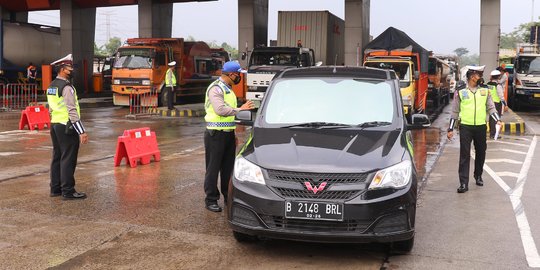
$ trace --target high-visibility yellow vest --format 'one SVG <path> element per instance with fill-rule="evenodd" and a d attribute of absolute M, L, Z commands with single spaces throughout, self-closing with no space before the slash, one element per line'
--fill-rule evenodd
<path fill-rule="evenodd" d="M 498 96 L 497 89 L 497 85 L 492 85 L 490 89 L 490 91 L 493 102 L 498 103 L 502 102 L 501 101 L 500 97 Z"/>
<path fill-rule="evenodd" d="M 486 125 L 487 107 L 487 99 L 489 92 L 489 90 L 485 88 L 478 88 L 476 92 L 474 93 L 467 88 L 459 91 L 460 103 L 460 114 L 461 124 L 478 126 L 479 125 Z"/>
<path fill-rule="evenodd" d="M 70 85 L 75 90 L 74 86 L 68 82 L 64 80 L 56 78 L 50 85 L 47 90 L 47 99 L 49 106 L 51 114 L 51 123 L 59 123 L 66 124 L 69 120 L 69 114 L 62 95 L 62 92 L 65 86 Z M 80 118 L 80 109 L 79 105 L 76 91 L 74 91 L 75 104 L 78 114 Z"/>
<path fill-rule="evenodd" d="M 165 80 L 166 87 L 167 86 L 176 86 L 176 78 L 174 73 L 172 69 L 167 69 Z"/>
<path fill-rule="evenodd" d="M 217 86 L 221 89 L 224 95 L 224 101 L 229 107 L 233 108 L 237 108 L 237 99 L 234 92 L 224 83 L 219 79 L 210 84 L 206 91 L 205 103 L 205 107 L 206 115 L 205 114 L 206 127 L 207 129 L 224 130 L 232 130 L 236 128 L 235 121 L 234 123 L 235 117 L 233 116 L 221 116 L 216 114 L 210 102 L 208 97 L 209 91 L 212 87 Z"/>

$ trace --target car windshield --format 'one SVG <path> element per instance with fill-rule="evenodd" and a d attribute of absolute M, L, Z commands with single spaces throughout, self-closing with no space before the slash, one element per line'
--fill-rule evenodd
<path fill-rule="evenodd" d="M 290 125 L 308 123 L 327 123 L 334 126 L 338 124 L 355 126 L 373 122 L 386 124 L 391 123 L 395 110 L 392 83 L 384 81 L 374 81 L 346 78 L 301 78 L 276 81 L 266 103 L 264 115 L 267 124 Z"/>
<path fill-rule="evenodd" d="M 147 68 L 152 68 L 152 49 L 139 49 L 127 48 L 125 49 L 119 49 L 117 54 L 114 66 L 116 68 L 132 68 L 137 69 L 142 68 L 146 69 Z"/>
<path fill-rule="evenodd" d="M 517 66 L 517 72 L 521 74 L 538 73 L 540 73 L 540 57 L 527 56 L 525 57 L 519 57 L 518 60 L 519 66 Z"/>

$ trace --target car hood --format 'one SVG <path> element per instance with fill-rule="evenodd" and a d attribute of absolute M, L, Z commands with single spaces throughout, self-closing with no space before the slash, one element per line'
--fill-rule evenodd
<path fill-rule="evenodd" d="M 254 128 L 252 136 L 243 153 L 246 158 L 264 168 L 268 169 L 317 172 L 365 172 L 387 167 L 395 164 L 401 161 L 406 150 L 406 144 L 405 139 L 401 140 L 401 129 L 388 131 L 375 130 L 329 129 L 297 128 Z"/>

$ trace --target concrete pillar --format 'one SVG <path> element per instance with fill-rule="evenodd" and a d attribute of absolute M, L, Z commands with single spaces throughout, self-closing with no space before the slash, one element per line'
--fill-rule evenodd
<path fill-rule="evenodd" d="M 369 41 L 370 21 L 370 0 L 345 0 L 345 65 L 356 66 L 362 65 L 363 59 L 363 49 Z"/>
<path fill-rule="evenodd" d="M 62 56 L 72 53 L 74 62 L 75 69 L 74 84 L 80 97 L 93 92 L 92 83 L 94 49 L 96 8 L 79 8 L 70 0 L 61 0 L 60 5 L 61 48 Z"/>
<path fill-rule="evenodd" d="M 484 79 L 488 79 L 490 72 L 498 66 L 498 57 L 500 38 L 500 0 L 481 0 L 481 15 L 480 38 L 480 65 L 486 65 L 484 73 Z"/>
<path fill-rule="evenodd" d="M 173 3 L 155 3 L 151 0 L 139 0 L 138 3 L 139 35 L 140 38 L 170 38 L 172 34 Z"/>
<path fill-rule="evenodd" d="M 260 45 L 267 46 L 268 34 L 268 0 L 238 0 L 238 46 L 239 54 L 246 53 L 248 54 L 255 46 Z M 246 67 L 248 58 L 244 60 L 239 59 L 240 63 L 243 67 Z"/>

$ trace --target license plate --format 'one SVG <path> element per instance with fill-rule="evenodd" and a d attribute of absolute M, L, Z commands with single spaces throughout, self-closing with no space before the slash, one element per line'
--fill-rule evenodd
<path fill-rule="evenodd" d="M 536 98 L 540 98 L 540 93 L 535 93 L 534 96 Z"/>
<path fill-rule="evenodd" d="M 293 201 L 285 201 L 285 218 L 301 219 L 322 220 L 343 221 L 343 204 L 339 203 L 312 202 Z"/>

